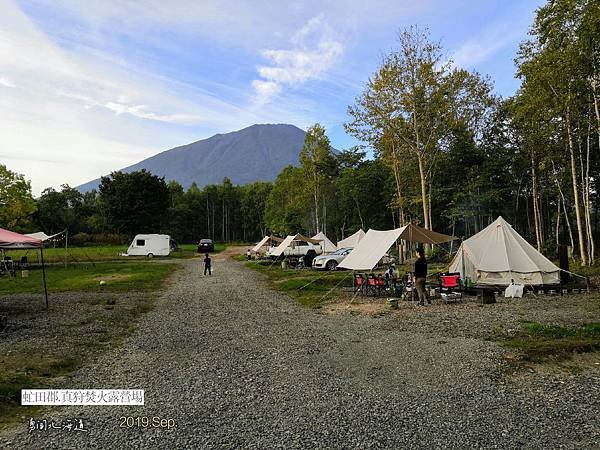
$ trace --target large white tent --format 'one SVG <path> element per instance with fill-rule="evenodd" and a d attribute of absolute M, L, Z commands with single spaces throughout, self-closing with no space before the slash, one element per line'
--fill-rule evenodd
<path fill-rule="evenodd" d="M 474 284 L 486 285 L 510 285 L 512 280 L 518 284 L 534 285 L 555 284 L 560 283 L 560 269 L 538 251 L 513 229 L 511 225 L 499 216 L 495 221 L 486 228 L 463 242 L 450 266 L 449 271 L 460 273 L 462 277 L 470 277 Z"/>
<path fill-rule="evenodd" d="M 365 237 L 365 233 L 362 228 L 350 236 L 342 240 L 337 243 L 337 249 L 346 248 L 352 248 L 356 247 L 361 240 Z"/>
<path fill-rule="evenodd" d="M 329 253 L 334 252 L 337 248 L 333 242 L 322 232 L 320 232 L 311 238 L 314 240 L 320 241 L 320 244 L 323 251 L 323 253 Z"/>
<path fill-rule="evenodd" d="M 433 244 L 437 244 L 450 241 L 454 239 L 453 237 L 432 231 L 424 229 L 412 224 L 409 224 L 403 227 L 386 231 L 381 231 L 370 229 L 357 245 L 339 265 L 338 267 L 353 270 L 372 270 L 390 249 L 398 239 L 414 242 Z"/>

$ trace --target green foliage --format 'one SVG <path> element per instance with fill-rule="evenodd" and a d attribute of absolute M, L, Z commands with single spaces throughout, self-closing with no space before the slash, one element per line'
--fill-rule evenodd
<path fill-rule="evenodd" d="M 31 193 L 31 187 L 30 182 L 25 179 L 23 175 L 8 170 L 6 166 L 0 164 L 0 227 L 18 231 L 22 228 L 27 226 L 30 217 L 36 209 L 35 203 Z"/>
<path fill-rule="evenodd" d="M 291 166 L 288 166 L 278 175 L 266 203 L 265 217 L 267 226 L 272 232 L 283 235 L 294 234 L 309 227 L 309 223 L 307 219 L 310 204 L 304 186 L 304 174 L 303 169 Z"/>
<path fill-rule="evenodd" d="M 170 192 L 163 178 L 158 177 L 144 170 L 128 173 L 114 172 L 109 176 L 101 178 L 101 183 L 99 187 L 99 198 L 101 210 L 105 213 L 109 224 L 119 233 L 125 234 L 131 237 L 138 233 L 155 233 L 161 230 L 164 223 L 165 214 L 169 206 Z"/>

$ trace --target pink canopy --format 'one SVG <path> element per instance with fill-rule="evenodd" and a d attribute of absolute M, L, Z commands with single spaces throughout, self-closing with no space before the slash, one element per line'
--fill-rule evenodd
<path fill-rule="evenodd" d="M 11 231 L 0 228 L 0 248 L 7 249 L 25 249 L 38 248 L 42 247 L 42 241 L 38 239 L 19 234 Z"/>

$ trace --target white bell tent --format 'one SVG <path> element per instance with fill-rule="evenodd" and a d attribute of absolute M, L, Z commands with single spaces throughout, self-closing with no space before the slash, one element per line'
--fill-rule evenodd
<path fill-rule="evenodd" d="M 365 237 L 365 233 L 362 228 L 350 236 L 342 240 L 337 243 L 337 249 L 346 248 L 352 248 L 356 247 L 361 240 Z"/>
<path fill-rule="evenodd" d="M 560 283 L 560 269 L 538 251 L 513 229 L 511 225 L 499 216 L 492 224 L 462 243 L 449 268 L 450 271 L 460 273 L 462 278 L 470 277 L 474 284 L 483 285 L 496 285 L 505 286 L 510 285 L 513 279 L 515 284 L 536 285 L 556 284 Z"/>

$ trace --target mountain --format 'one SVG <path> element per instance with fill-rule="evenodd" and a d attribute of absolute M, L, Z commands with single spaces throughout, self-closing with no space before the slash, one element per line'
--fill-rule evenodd
<path fill-rule="evenodd" d="M 286 124 L 256 124 L 238 131 L 222 134 L 217 134 L 209 138 L 165 151 L 121 170 L 127 172 L 145 169 L 158 176 L 164 176 L 167 181 L 176 180 L 187 189 L 194 181 L 201 188 L 208 184 L 221 184 L 224 177 L 229 177 L 233 184 L 245 184 L 257 181 L 273 181 L 282 169 L 288 165 L 297 165 L 306 132 L 295 126 Z M 100 178 L 76 187 L 81 193 L 97 188 L 100 183 Z"/>

